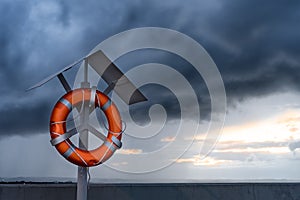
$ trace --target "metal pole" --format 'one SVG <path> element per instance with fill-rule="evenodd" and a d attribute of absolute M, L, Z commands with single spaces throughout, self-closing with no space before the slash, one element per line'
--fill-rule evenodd
<path fill-rule="evenodd" d="M 88 167 L 80 167 L 79 165 L 78 169 L 77 180 L 77 200 L 87 200 L 87 187 L 88 185 L 87 180 Z M 81 117 L 81 124 L 86 128 L 80 133 L 79 140 L 79 148 L 87 150 L 88 148 L 88 131 L 87 126 L 89 118 L 89 107 L 88 103 L 84 103 L 83 109 Z M 90 83 L 88 81 L 88 64 L 87 60 L 84 60 L 84 79 L 80 86 L 83 88 L 88 88 L 90 87 Z"/>

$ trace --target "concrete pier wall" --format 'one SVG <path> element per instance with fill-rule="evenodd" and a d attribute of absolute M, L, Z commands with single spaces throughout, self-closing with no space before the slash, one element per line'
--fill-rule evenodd
<path fill-rule="evenodd" d="M 300 200 L 300 183 L 198 183 L 176 183 L 168 184 L 164 183 L 154 184 L 137 184 L 128 183 L 124 184 L 90 184 L 88 192 L 88 200 L 107 200 L 111 199 L 134 200 L 164 200 L 168 199 L 177 200 L 187 199 L 216 200 L 289 200 Z M 2 183 L 0 186 L 0 200 L 61 200 L 76 199 L 76 184 L 72 183 Z"/>

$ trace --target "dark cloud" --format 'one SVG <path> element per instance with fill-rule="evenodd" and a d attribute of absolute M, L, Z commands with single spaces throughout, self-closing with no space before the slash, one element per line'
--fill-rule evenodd
<path fill-rule="evenodd" d="M 297 44 L 299 43 L 299 37 L 296 36 L 300 33 L 299 22 L 299 14 L 298 9 L 300 5 L 298 1 L 291 1 L 288 3 L 281 1 L 275 3 L 271 1 L 258 2 L 256 1 L 249 1 L 243 3 L 229 2 L 225 4 L 221 12 L 219 13 L 218 18 L 211 20 L 210 27 L 215 29 L 221 41 L 226 41 L 228 51 L 217 44 L 214 46 L 208 46 L 208 50 L 212 55 L 222 74 L 225 82 L 227 94 L 230 100 L 240 100 L 249 97 L 261 96 L 284 90 L 298 89 L 298 85 L 296 81 L 300 74 L 300 63 L 299 56 L 300 48 Z"/>
<path fill-rule="evenodd" d="M 85 54 L 101 41 L 114 34 L 127 29 L 146 26 L 156 26 L 170 28 L 180 31 L 190 36 L 202 44 L 215 61 L 220 70 L 225 83 L 229 104 L 247 98 L 267 95 L 271 93 L 286 90 L 299 91 L 298 81 L 300 76 L 300 40 L 299 35 L 300 1 L 291 1 L 229 1 L 192 1 L 188 3 L 180 1 L 124 1 L 120 2 L 100 1 L 88 1 L 87 3 L 58 1 L 2 1 L 0 6 L 1 16 L 0 21 L 1 29 L 0 42 L 1 46 L 0 55 L 0 90 L 2 95 L 0 102 L 0 129 L 1 135 L 47 132 L 47 127 L 50 111 L 55 102 L 64 92 L 56 79 L 36 91 L 25 93 L 25 89 L 51 73 L 72 62 Z M 209 116 L 210 106 L 210 99 L 203 80 L 191 70 L 182 70 L 181 65 L 188 65 L 181 60 L 169 59 L 170 55 L 163 55 L 156 61 L 173 66 L 191 80 L 192 85 L 197 92 L 199 100 L 205 112 L 200 113 L 205 117 Z M 176 118 L 178 114 L 175 107 L 167 101 L 169 96 L 161 101 L 170 110 L 170 115 Z M 123 60 L 124 70 L 141 61 L 127 63 Z M 146 95 L 153 94 L 150 88 L 144 88 Z M 142 113 L 141 109 L 135 109 L 132 113 Z M 157 103 L 157 99 L 154 95 L 151 102 Z M 73 71 L 67 77 L 71 80 Z M 201 85 L 194 86 L 201 80 Z"/>

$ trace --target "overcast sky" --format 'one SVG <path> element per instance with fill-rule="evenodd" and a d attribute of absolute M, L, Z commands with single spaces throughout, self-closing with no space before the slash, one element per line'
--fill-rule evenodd
<path fill-rule="evenodd" d="M 227 115 L 222 136 L 212 153 L 203 160 L 199 159 L 199 150 L 203 141 L 201 133 L 188 151 L 171 166 L 152 173 L 136 175 L 116 171 L 107 166 L 97 167 L 91 170 L 93 178 L 103 178 L 153 180 L 174 178 L 179 180 L 202 179 L 299 179 L 298 167 L 300 163 L 299 153 L 289 151 L 288 144 L 300 140 L 300 96 L 299 92 L 300 64 L 300 2 L 295 0 L 287 1 L 256 0 L 248 1 L 195 0 L 187 1 L 172 0 L 168 1 L 95 1 L 76 1 L 68 2 L 55 0 L 43 1 L 13 1 L 3 0 L 0 4 L 0 24 L 1 28 L 0 41 L 0 89 L 1 93 L 0 104 L 0 177 L 59 177 L 76 178 L 76 167 L 64 160 L 49 143 L 48 127 L 51 110 L 56 101 L 64 94 L 64 90 L 56 79 L 37 89 L 29 92 L 25 90 L 47 76 L 85 55 L 102 41 L 115 34 L 129 29 L 148 26 L 169 28 L 183 33 L 194 39 L 204 47 L 216 64 L 222 76 L 225 86 L 227 98 Z M 166 64 L 181 72 L 191 83 L 197 93 L 201 109 L 201 126 L 207 127 L 211 109 L 209 93 L 201 77 L 193 73 L 189 64 L 174 55 L 148 50 L 143 52 L 133 52 L 117 60 L 117 64 L 124 72 L 137 65 L 153 62 Z M 176 99 L 166 89 L 153 85 L 141 88 L 149 99 L 147 103 L 133 106 L 132 110 L 133 118 L 143 123 L 149 119 L 146 111 L 152 104 L 161 103 L 166 109 L 168 116 L 169 130 L 160 132 L 160 137 L 156 138 L 163 145 L 174 140 L 172 133 L 172 124 L 179 120 Z M 153 141 L 146 141 L 150 146 L 129 142 L 119 154 L 129 156 L 156 150 Z M 138 164 L 124 161 L 118 162 L 112 158 L 110 167 L 125 165 L 129 168 Z M 72 82 L 76 69 L 66 73 L 67 78 Z"/>

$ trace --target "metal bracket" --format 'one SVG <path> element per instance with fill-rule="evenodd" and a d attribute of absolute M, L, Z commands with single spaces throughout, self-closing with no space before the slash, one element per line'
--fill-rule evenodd
<path fill-rule="evenodd" d="M 103 93 L 106 95 L 108 95 L 114 88 L 116 84 L 116 81 L 113 81 L 113 83 L 112 81 L 104 91 Z"/>
<path fill-rule="evenodd" d="M 62 73 L 61 73 L 57 75 L 58 78 L 61 83 L 66 91 L 67 92 L 71 91 L 71 88 L 67 81 Z"/>

